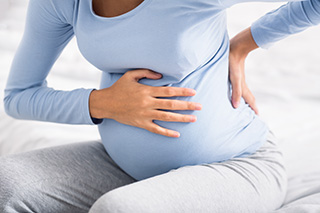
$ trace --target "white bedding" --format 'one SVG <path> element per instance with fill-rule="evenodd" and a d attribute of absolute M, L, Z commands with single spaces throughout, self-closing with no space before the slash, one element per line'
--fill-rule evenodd
<path fill-rule="evenodd" d="M 279 42 L 268 50 L 258 50 L 250 55 L 246 65 L 247 81 L 257 99 L 261 116 L 268 124 L 280 140 L 287 164 L 289 179 L 288 193 L 286 199 L 286 205 L 279 212 L 320 212 L 320 91 L 320 44 L 319 40 L 320 30 L 319 26 Z M 0 156 L 45 147 L 81 141 L 95 140 L 100 139 L 96 126 L 81 126 L 56 124 L 43 122 L 16 120 L 7 116 L 4 111 L 2 101 L 4 92 L 0 92 L 1 101 L 0 110 Z M 75 39 L 73 39 L 56 63 L 48 79 L 49 86 L 59 89 L 72 89 L 80 87 L 91 88 L 98 88 L 100 73 L 97 69 L 84 60 L 77 49 Z M 0 0 L 0 90 L 3 91 L 14 52 L 21 38 L 23 30 L 27 1 L 21 0 Z M 247 3 L 235 6 L 228 10 L 229 18 L 229 29 L 230 37 L 251 24 L 255 19 L 279 5 L 275 3 Z"/>

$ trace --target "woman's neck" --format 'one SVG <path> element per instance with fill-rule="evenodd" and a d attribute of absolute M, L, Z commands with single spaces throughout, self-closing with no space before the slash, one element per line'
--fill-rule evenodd
<path fill-rule="evenodd" d="M 95 13 L 96 14 L 103 17 L 113 17 L 121 15 L 126 13 L 132 10 L 137 7 L 137 6 L 143 2 L 143 0 L 92 0 L 92 6 Z"/>

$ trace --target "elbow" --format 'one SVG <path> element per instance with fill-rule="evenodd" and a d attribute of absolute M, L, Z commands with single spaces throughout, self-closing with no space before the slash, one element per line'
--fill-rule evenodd
<path fill-rule="evenodd" d="M 4 109 L 5 113 L 11 117 L 16 118 L 17 118 L 16 113 L 14 113 L 14 106 L 12 106 L 12 100 L 14 95 L 13 92 L 5 91 L 5 95 L 3 99 Z"/>
<path fill-rule="evenodd" d="M 6 94 L 3 99 L 4 109 L 6 114 L 12 117 L 10 107 L 10 95 Z"/>

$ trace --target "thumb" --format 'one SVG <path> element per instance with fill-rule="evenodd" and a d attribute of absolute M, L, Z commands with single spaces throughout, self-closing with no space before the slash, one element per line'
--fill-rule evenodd
<path fill-rule="evenodd" d="M 163 76 L 159 73 L 157 73 L 153 71 L 146 69 L 139 69 L 137 70 L 131 70 L 126 72 L 126 76 L 127 75 L 133 80 L 138 81 L 143 78 L 155 79 L 159 79 Z"/>

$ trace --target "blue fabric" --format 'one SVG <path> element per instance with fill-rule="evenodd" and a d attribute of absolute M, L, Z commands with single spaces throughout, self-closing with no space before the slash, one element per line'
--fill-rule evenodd
<path fill-rule="evenodd" d="M 309 0 L 307 1 L 302 1 L 290 2 L 275 10 L 267 14 L 252 24 L 251 29 L 252 35 L 256 43 L 261 47 L 266 49 L 272 45 L 276 42 L 292 34 L 300 32 L 312 26 L 318 25 L 320 22 L 320 0 Z"/>
<path fill-rule="evenodd" d="M 97 16 L 92 9 L 92 0 L 30 0 L 24 36 L 14 59 L 5 92 L 5 108 L 8 114 L 16 118 L 29 119 L 74 124 L 92 124 L 100 122 L 90 117 L 88 103 L 89 95 L 94 88 L 88 89 L 81 88 L 71 91 L 60 91 L 47 87 L 46 78 L 52 66 L 63 49 L 75 34 L 80 51 L 87 60 L 102 71 L 101 88 L 109 87 L 123 75 L 126 71 L 139 68 L 147 68 L 163 74 L 163 78 L 159 80 L 142 79 L 139 83 L 155 86 L 169 86 L 194 88 L 198 94 L 193 97 L 174 97 L 176 99 L 199 102 L 203 105 L 202 111 L 176 111 L 180 113 L 197 115 L 196 123 L 186 123 L 153 121 L 161 126 L 181 132 L 180 138 L 171 138 L 155 134 L 143 129 L 122 124 L 110 119 L 105 119 L 98 125 L 103 144 L 111 157 L 123 170 L 136 179 L 142 179 L 163 173 L 182 166 L 223 161 L 238 156 L 244 156 L 255 152 L 266 139 L 268 128 L 242 99 L 239 109 L 233 109 L 230 101 L 231 89 L 228 77 L 228 60 L 229 40 L 226 28 L 226 9 L 237 1 L 219 0 L 146 0 L 137 7 L 126 14 L 111 18 Z M 273 40 L 274 33 L 265 40 Z M 257 33 L 261 24 L 256 25 Z M 261 33 L 256 34 L 263 40 Z"/>

